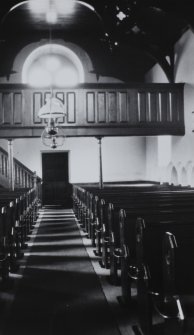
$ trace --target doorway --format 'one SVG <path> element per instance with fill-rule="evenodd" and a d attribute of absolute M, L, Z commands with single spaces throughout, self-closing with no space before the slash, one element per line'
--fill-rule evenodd
<path fill-rule="evenodd" d="M 62 206 L 69 209 L 72 205 L 71 196 L 71 187 L 69 183 L 69 152 L 65 151 L 61 151 L 59 152 L 42 152 L 42 178 L 43 182 L 42 187 L 42 200 L 43 206 L 45 205 Z"/>

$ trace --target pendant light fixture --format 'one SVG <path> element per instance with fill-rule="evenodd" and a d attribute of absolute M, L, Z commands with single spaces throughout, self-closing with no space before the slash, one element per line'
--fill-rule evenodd
<path fill-rule="evenodd" d="M 62 101 L 54 95 L 52 84 L 53 84 L 51 81 L 51 96 L 46 99 L 46 103 L 41 107 L 38 113 L 38 117 L 46 121 L 46 125 L 41 135 L 42 143 L 45 145 L 50 147 L 54 149 L 64 144 L 65 136 L 63 129 L 58 125 L 58 119 L 62 119 L 64 120 L 66 114 L 65 109 L 65 107 Z M 51 45 L 52 38 L 51 31 L 51 25 L 50 27 L 49 33 L 49 37 L 50 47 Z"/>
<path fill-rule="evenodd" d="M 65 134 L 62 128 L 58 127 L 54 128 L 56 129 L 55 134 L 52 134 L 46 130 L 48 129 L 46 127 L 42 133 L 41 137 L 42 143 L 46 146 L 51 148 L 54 149 L 63 145 L 65 140 Z"/>
<path fill-rule="evenodd" d="M 46 104 L 41 107 L 38 114 L 39 118 L 44 119 L 47 123 L 43 132 L 42 133 L 41 137 L 42 141 L 43 144 L 50 147 L 54 149 L 58 147 L 63 145 L 65 140 L 65 135 L 64 131 L 58 124 L 58 118 L 64 118 L 66 114 L 65 111 L 65 107 L 62 102 L 62 101 L 55 97 L 52 96 L 46 100 Z"/>

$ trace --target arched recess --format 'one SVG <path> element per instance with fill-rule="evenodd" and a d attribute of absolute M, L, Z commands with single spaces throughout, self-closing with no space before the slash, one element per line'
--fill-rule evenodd
<path fill-rule="evenodd" d="M 191 177 L 191 187 L 194 187 L 194 167 L 192 168 Z"/>
<path fill-rule="evenodd" d="M 176 169 L 177 171 L 179 184 L 181 184 L 182 176 L 182 171 L 183 167 L 184 167 L 182 162 L 180 161 L 179 161 L 176 166 Z"/>
<path fill-rule="evenodd" d="M 175 186 L 179 185 L 178 178 L 178 174 L 176 169 L 173 165 L 171 172 L 171 184 L 175 185 Z"/>
<path fill-rule="evenodd" d="M 29 54 L 25 61 L 23 65 L 22 72 L 22 83 L 29 84 L 29 73 L 35 63 L 36 65 L 39 61 L 38 67 L 43 66 L 46 72 L 46 65 L 47 63 L 43 61 L 48 57 L 55 59 L 62 60 L 63 65 L 64 66 L 58 69 L 59 76 L 64 69 L 68 70 L 69 68 L 73 68 L 77 74 L 77 84 L 83 83 L 85 78 L 84 69 L 83 65 L 81 61 L 74 51 L 67 47 L 56 43 L 50 44 L 50 43 L 38 47 Z M 64 71 L 64 80 L 67 80 L 68 73 Z M 37 86 L 39 86 L 38 79 L 37 81 Z M 53 86 L 57 86 L 55 82 Z M 49 71 L 52 70 L 48 68 L 47 70 Z M 62 86 L 65 86 L 64 82 Z M 48 80 L 48 85 L 50 84 Z M 68 86 L 68 81 L 67 84 Z"/>
<path fill-rule="evenodd" d="M 172 161 L 171 161 L 166 168 L 166 183 L 167 181 L 170 185 L 171 181 L 171 177 L 173 165 Z"/>
<path fill-rule="evenodd" d="M 188 181 L 188 185 L 190 185 L 191 187 L 192 181 L 192 171 L 194 167 L 194 163 L 190 160 L 191 161 L 188 161 L 185 168 L 186 168 Z"/>
<path fill-rule="evenodd" d="M 184 166 L 181 171 L 181 175 L 180 184 L 183 186 L 188 186 L 188 179 L 187 172 Z"/>

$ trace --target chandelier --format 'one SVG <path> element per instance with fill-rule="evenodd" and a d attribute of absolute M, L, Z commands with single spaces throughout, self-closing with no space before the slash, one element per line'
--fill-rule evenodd
<path fill-rule="evenodd" d="M 40 119 L 44 119 L 46 121 L 46 125 L 41 135 L 41 139 L 43 144 L 53 149 L 63 145 L 65 140 L 65 134 L 62 128 L 60 127 L 59 126 L 57 122 L 58 118 L 64 118 L 66 114 L 64 105 L 61 100 L 53 96 L 46 99 L 46 104 L 41 107 L 39 111 L 38 115 Z"/>

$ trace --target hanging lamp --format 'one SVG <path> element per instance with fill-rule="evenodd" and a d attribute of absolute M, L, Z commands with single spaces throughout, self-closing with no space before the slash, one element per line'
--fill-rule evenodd
<path fill-rule="evenodd" d="M 58 127 L 57 130 L 57 132 L 53 135 L 52 135 L 48 133 L 46 127 L 42 133 L 41 137 L 42 143 L 46 146 L 51 148 L 54 149 L 63 145 L 65 140 L 65 134 L 63 130 L 63 129 Z"/>
<path fill-rule="evenodd" d="M 38 114 L 39 118 L 46 120 L 47 123 L 44 130 L 41 135 L 41 139 L 43 144 L 52 148 L 53 149 L 63 145 L 65 140 L 65 134 L 62 128 L 60 127 L 59 126 L 57 122 L 58 118 L 64 118 L 66 114 L 65 112 L 65 108 L 62 102 L 62 101 L 55 97 L 51 97 L 46 99 L 46 104 L 41 107 Z"/>
<path fill-rule="evenodd" d="M 39 118 L 43 119 L 54 120 L 58 120 L 56 119 L 61 118 L 65 117 L 66 113 L 65 112 L 65 108 L 62 102 L 62 101 L 55 97 L 52 96 L 46 99 L 46 104 L 41 107 L 38 114 Z"/>
<path fill-rule="evenodd" d="M 46 125 L 41 135 L 41 139 L 43 144 L 50 147 L 54 149 L 58 147 L 63 145 L 65 140 L 65 136 L 64 132 L 62 128 L 58 126 L 57 121 L 60 118 L 64 118 L 66 114 L 65 109 L 65 107 L 61 100 L 54 96 L 52 85 L 51 87 L 51 96 L 47 98 L 46 97 L 46 102 L 40 109 L 38 113 L 38 117 L 45 120 L 47 124 Z M 49 40 L 51 46 L 52 36 L 52 32 L 51 27 L 50 25 L 49 34 Z"/>

